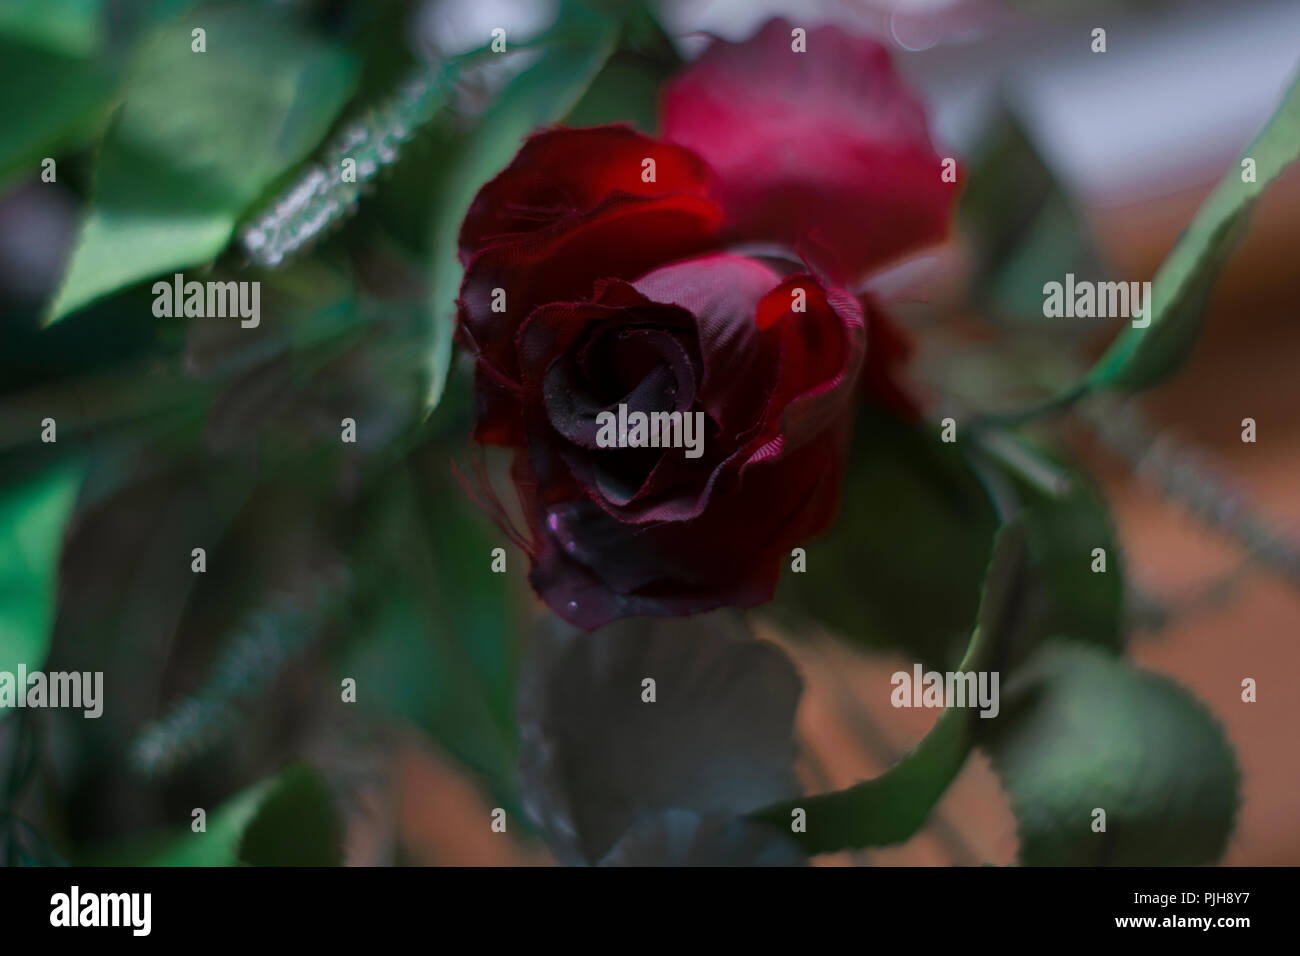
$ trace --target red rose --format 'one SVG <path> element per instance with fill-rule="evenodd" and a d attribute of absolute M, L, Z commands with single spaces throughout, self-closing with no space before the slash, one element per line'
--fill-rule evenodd
<path fill-rule="evenodd" d="M 627 615 L 682 615 L 727 605 L 748 607 L 770 600 L 789 550 L 825 529 L 835 513 L 854 405 L 864 394 L 905 410 L 908 401 L 889 376 L 907 345 L 876 305 L 868 303 L 869 324 L 857 299 L 832 283 L 934 238 L 939 163 L 919 152 L 925 124 L 873 45 L 819 29 L 808 39 L 825 45 L 819 56 L 849 56 L 851 69 L 786 74 L 812 108 L 802 124 L 785 135 L 829 143 L 797 156 L 763 117 L 756 98 L 730 101 L 728 118 L 712 131 L 731 140 L 719 147 L 680 105 L 686 89 L 710 103 L 709 78 L 787 69 L 761 60 L 773 55 L 770 26 L 748 47 L 707 55 L 668 92 L 666 126 L 690 150 L 619 127 L 546 131 L 531 138 L 508 168 L 483 188 L 469 210 L 460 236 L 465 275 L 459 302 L 459 338 L 476 358 L 476 441 L 515 448 L 513 476 L 529 525 L 530 581 L 559 615 L 587 629 Z M 845 76 L 877 80 L 868 133 L 824 125 L 842 118 L 815 108 Z M 788 259 L 757 260 L 725 252 L 735 239 L 759 239 L 793 247 Z M 779 151 L 763 180 L 762 150 Z M 752 189 L 737 180 L 753 173 L 768 185 Z M 733 163 L 747 136 L 753 140 L 745 163 Z M 809 267 L 790 262 L 802 252 Z M 845 214 L 863 218 L 853 229 Z M 852 139 L 848 154 L 833 154 Z"/>
<path fill-rule="evenodd" d="M 694 154 L 620 127 L 544 132 L 527 141 L 507 170 L 483 187 L 469 209 L 460 233 L 460 255 L 466 270 L 459 301 L 461 338 L 476 354 L 477 441 L 492 444 L 520 444 L 522 440 L 514 336 L 524 319 L 540 304 L 590 297 L 596 279 L 611 277 L 632 278 L 661 263 L 703 251 L 716 245 L 722 213 L 706 192 L 708 170 Z M 645 182 L 641 172 L 646 158 L 655 161 L 655 182 Z M 495 289 L 505 292 L 504 311 L 493 311 Z"/>

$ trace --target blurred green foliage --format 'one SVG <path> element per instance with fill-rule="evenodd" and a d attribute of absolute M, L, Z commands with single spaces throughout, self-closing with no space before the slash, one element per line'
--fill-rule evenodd
<path fill-rule="evenodd" d="M 15 673 L 20 663 L 31 671 L 41 668 L 47 656 L 56 599 L 57 571 L 65 526 L 74 504 L 81 478 L 81 469 L 76 463 L 62 462 L 38 469 L 7 469 L 0 484 L 0 671 Z M 8 708 L 0 709 L 0 721 L 9 715 Z"/>
<path fill-rule="evenodd" d="M 54 322 L 99 297 L 134 281 L 205 262 L 220 253 L 231 237 L 239 217 L 267 186 L 320 143 L 347 99 L 355 81 L 355 63 L 344 50 L 305 34 L 300 28 L 258 8 L 233 7 L 206 12 L 201 19 L 206 52 L 193 51 L 189 20 L 161 28 L 141 51 L 125 91 L 122 108 L 99 151 L 94 197 L 49 316 Z"/>

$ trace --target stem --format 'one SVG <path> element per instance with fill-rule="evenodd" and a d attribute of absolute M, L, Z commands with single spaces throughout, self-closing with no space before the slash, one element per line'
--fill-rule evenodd
<path fill-rule="evenodd" d="M 1067 496 L 1071 492 L 1073 485 L 1068 473 L 1042 457 L 1007 433 L 999 431 L 981 431 L 976 433 L 976 442 L 982 450 L 1019 475 L 1029 483 L 1049 497 L 1056 498 Z"/>
<path fill-rule="evenodd" d="M 1234 598 L 1249 569 L 1249 560 L 1180 595 L 1157 596 L 1128 581 L 1125 599 L 1130 625 L 1133 629 L 1155 634 L 1194 615 L 1198 616 L 1222 607 Z"/>
<path fill-rule="evenodd" d="M 833 665 L 823 668 L 830 680 L 837 705 L 855 735 L 875 761 L 884 768 L 894 767 L 902 757 L 844 678 L 842 670 Z M 976 866 L 979 860 L 958 829 L 936 805 L 932 810 L 926 826 L 945 849 L 955 866 Z M 829 641 L 822 641 L 823 652 L 830 646 Z"/>
<path fill-rule="evenodd" d="M 249 261 L 262 268 L 276 268 L 304 250 L 356 210 L 364 186 L 386 168 L 397 162 L 406 143 L 439 113 L 465 68 L 495 53 L 485 46 L 435 66 L 424 66 L 415 71 L 388 99 L 342 130 L 322 153 L 318 161 L 307 165 L 288 187 L 240 231 L 238 242 Z M 349 159 L 356 163 L 352 181 L 342 180 L 342 163 Z M 510 49 L 512 54 L 532 47 L 536 44 L 521 44 Z"/>
<path fill-rule="evenodd" d="M 1078 402 L 1091 393 L 1091 388 L 1085 381 L 1079 381 L 1074 384 L 1043 401 L 1021 409 L 1004 412 L 991 412 L 981 415 L 972 426 L 980 431 L 1015 427 L 1064 413 L 1069 410 Z"/>
<path fill-rule="evenodd" d="M 1080 408 L 1080 419 L 1095 432 L 1105 447 L 1126 461 L 1133 471 L 1156 488 L 1166 500 L 1180 503 L 1192 518 L 1234 540 L 1250 559 L 1300 587 L 1300 542 L 1276 529 L 1276 520 L 1271 520 L 1240 490 L 1232 486 L 1227 479 L 1217 475 L 1203 455 L 1156 430 L 1133 401 L 1122 402 L 1107 396 L 1100 395 Z"/>

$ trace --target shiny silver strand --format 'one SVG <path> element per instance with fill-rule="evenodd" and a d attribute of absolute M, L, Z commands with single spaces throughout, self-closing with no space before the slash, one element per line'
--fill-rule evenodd
<path fill-rule="evenodd" d="M 252 264 L 273 269 L 306 248 L 355 210 L 364 186 L 384 168 L 396 161 L 403 146 L 418 128 L 430 120 L 447 95 L 452 69 L 448 66 L 424 68 L 404 84 L 393 97 L 344 129 L 324 151 L 318 161 L 308 166 L 282 196 L 240 230 L 238 242 Z M 343 180 L 343 164 L 348 158 L 355 162 L 355 180 Z"/>

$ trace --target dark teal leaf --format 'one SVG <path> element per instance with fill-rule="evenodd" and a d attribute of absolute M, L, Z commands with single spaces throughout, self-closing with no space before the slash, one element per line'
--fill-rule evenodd
<path fill-rule="evenodd" d="M 899 421 L 886 413 L 864 407 L 857 422 L 840 514 L 826 536 L 806 543 L 807 572 L 784 571 L 775 607 L 815 619 L 851 643 L 874 649 L 901 649 L 930 665 L 950 664 L 960 655 L 979 604 L 979 597 L 998 521 L 984 489 L 955 445 L 942 443 L 929 428 Z"/>
<path fill-rule="evenodd" d="M 1072 272 L 1081 277 L 1102 278 L 1103 268 L 1085 221 L 1073 206 L 1012 111 L 1004 107 L 968 168 L 958 213 L 961 230 L 967 235 L 974 255 L 974 293 L 985 309 L 1001 316 L 1042 323 L 1042 286 L 1046 279 Z"/>
<path fill-rule="evenodd" d="M 732 819 L 800 792 L 793 764 L 796 748 L 793 724 L 803 684 L 793 663 L 778 646 L 755 639 L 746 617 L 732 608 L 684 618 L 626 618 L 588 633 L 546 614 L 532 633 L 518 695 L 521 748 L 518 777 L 528 811 L 559 861 L 597 865 L 612 856 L 624 865 L 649 860 L 671 865 L 675 846 L 678 866 L 687 858 L 716 863 L 730 859 L 726 844 L 707 835 L 709 818 Z M 784 859 L 803 859 L 781 835 L 758 827 L 755 859 L 771 849 Z M 658 815 L 675 811 L 701 815 L 666 828 L 684 839 L 669 838 Z M 648 676 L 655 680 L 657 698 L 651 707 L 642 699 L 642 681 Z"/>
<path fill-rule="evenodd" d="M 0 189 L 13 178 L 39 175 L 42 160 L 47 157 L 57 158 L 66 149 L 80 146 L 93 138 L 105 119 L 116 85 L 112 77 L 94 61 L 25 45 L 0 36 L 0 86 L 6 97 L 4 120 L 0 125 Z"/>
<path fill-rule="evenodd" d="M 1238 774 L 1231 748 L 1216 720 L 1193 697 L 1165 677 L 1138 671 L 1096 647 L 1058 639 L 1044 646 L 1014 680 L 1004 685 L 1001 714 L 982 728 L 984 744 L 1011 800 L 1019 825 L 1021 863 L 1032 865 L 1084 865 L 1189 866 L 1215 862 L 1222 855 L 1232 830 L 1237 805 Z M 1105 810 L 1106 832 L 1093 832 L 1094 809 Z"/>
<path fill-rule="evenodd" d="M 683 64 L 672 42 L 654 16 L 647 3 L 642 2 L 620 3 L 606 4 L 606 11 L 620 19 L 620 34 L 618 48 L 597 75 L 583 96 L 563 120 L 565 125 L 579 127 L 627 122 L 642 132 L 653 135 L 657 131 L 659 95 L 664 84 Z"/>
<path fill-rule="evenodd" d="M 1074 471 L 1044 450 L 1034 447 L 1030 453 L 1041 456 L 1068 477 L 1069 487 L 1053 495 L 1023 480 L 1011 478 L 1019 505 L 1016 513 L 1027 532 L 1031 567 L 1011 631 L 1005 638 L 1008 662 L 1019 662 L 1045 639 L 1062 633 L 1119 654 L 1124 647 L 1124 562 L 1105 501 L 1082 473 Z M 1093 572 L 1093 551 L 1098 547 L 1105 551 L 1105 571 Z M 1020 443 L 1024 440 L 1004 435 L 1007 441 Z"/>
<path fill-rule="evenodd" d="M 642 132 L 653 135 L 658 125 L 658 97 L 667 72 L 656 62 L 633 52 L 620 50 L 605 64 L 582 98 L 564 119 L 565 126 L 584 127 L 626 122 Z"/>

